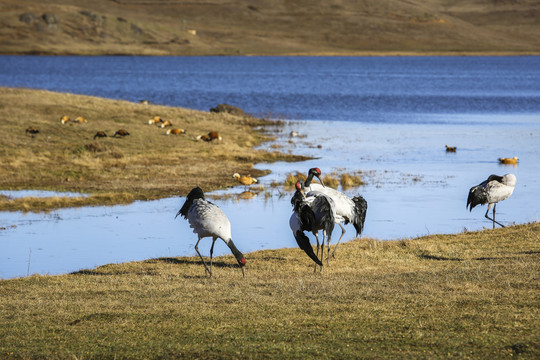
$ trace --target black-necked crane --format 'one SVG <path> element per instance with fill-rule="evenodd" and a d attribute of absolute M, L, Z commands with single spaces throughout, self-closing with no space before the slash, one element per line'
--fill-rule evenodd
<path fill-rule="evenodd" d="M 230 249 L 237 261 L 242 271 L 243 276 L 245 276 L 244 269 L 246 262 L 244 256 L 236 247 L 232 240 L 231 231 L 231 225 L 228 218 L 218 206 L 205 199 L 203 191 L 200 187 L 194 187 L 187 196 L 185 202 L 176 215 L 182 215 L 189 223 L 194 232 L 199 236 L 195 246 L 195 250 L 201 259 L 206 271 L 212 276 L 212 266 L 213 252 L 215 241 L 219 238 L 223 240 Z M 201 239 L 207 237 L 212 237 L 213 241 L 210 250 L 210 269 L 206 264 L 198 249 L 198 245 Z"/>
<path fill-rule="evenodd" d="M 327 266 L 329 263 L 329 256 L 331 237 L 335 224 L 335 205 L 332 199 L 324 194 L 319 192 L 311 192 L 307 196 L 304 191 L 304 185 L 300 180 L 295 185 L 296 191 L 291 200 L 293 207 L 293 213 L 290 218 L 289 223 L 291 229 L 299 247 L 318 265 L 322 267 L 322 262 L 318 257 L 320 249 L 321 259 L 324 257 L 324 247 L 325 235 L 327 240 L 328 249 Z M 317 254 L 314 254 L 309 238 L 304 233 L 304 231 L 312 232 L 316 239 L 317 243 Z M 323 231 L 322 243 L 319 243 L 318 234 L 319 229 Z"/>
<path fill-rule="evenodd" d="M 365 221 L 367 209 L 367 201 L 360 195 L 351 198 L 339 191 L 325 186 L 321 178 L 321 170 L 318 168 L 310 168 L 304 186 L 308 191 L 307 195 L 309 196 L 309 191 L 317 191 L 327 195 L 334 201 L 336 209 L 336 223 L 342 228 L 342 233 L 331 255 L 334 256 L 338 246 L 346 231 L 344 227 L 341 223 L 347 224 L 352 223 L 356 230 L 356 235 L 357 237 L 362 233 Z M 311 183 L 314 176 L 318 178 L 321 184 Z"/>
<path fill-rule="evenodd" d="M 495 228 L 495 223 L 505 228 L 505 226 L 495 220 L 496 204 L 500 201 L 504 200 L 511 196 L 515 188 L 517 181 L 517 177 L 513 174 L 510 173 L 502 176 L 490 175 L 486 180 L 470 189 L 467 201 L 467 206 L 471 212 L 475 206 L 488 204 L 488 206 L 485 217 L 493 222 L 493 228 Z M 493 207 L 493 219 L 488 216 L 489 210 Z"/>

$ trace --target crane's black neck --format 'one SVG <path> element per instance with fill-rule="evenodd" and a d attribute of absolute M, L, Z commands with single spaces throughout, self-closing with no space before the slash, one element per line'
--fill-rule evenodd
<path fill-rule="evenodd" d="M 230 240 L 229 238 L 228 242 L 226 242 L 231 251 L 235 257 L 241 267 L 244 266 L 245 262 L 244 256 L 236 247 L 231 238 Z"/>
<path fill-rule="evenodd" d="M 308 175 L 305 181 L 304 182 L 304 187 L 309 187 L 313 178 L 314 174 L 311 170 L 308 173 Z"/>
<path fill-rule="evenodd" d="M 199 187 L 195 187 L 197 188 L 192 189 L 188 195 L 187 194 L 186 200 L 184 204 L 181 208 L 176 215 L 176 216 L 181 215 L 185 218 L 187 218 L 187 216 L 189 209 L 193 204 L 193 202 L 197 199 L 205 199 L 204 194 L 201 188 Z"/>
<path fill-rule="evenodd" d="M 494 180 L 500 183 L 503 183 L 503 176 L 494 175 L 490 175 L 487 180 L 487 182 L 494 181 Z"/>

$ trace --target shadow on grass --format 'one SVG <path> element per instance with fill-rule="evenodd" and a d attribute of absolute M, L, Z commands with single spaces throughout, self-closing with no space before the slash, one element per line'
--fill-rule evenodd
<path fill-rule="evenodd" d="M 178 258 L 167 257 L 163 258 L 160 258 L 149 260 L 149 262 L 163 262 L 169 264 L 180 264 L 178 265 L 187 264 L 200 264 L 202 267 L 202 263 L 199 259 L 193 260 L 195 259 Z M 213 260 L 213 267 L 227 268 L 228 267 L 236 267 L 239 266 L 235 263 L 228 263 L 221 261 L 217 261 Z M 210 259 L 205 257 L 206 266 L 210 266 Z"/>
<path fill-rule="evenodd" d="M 418 255 L 421 258 L 430 260 L 449 261 L 464 261 L 464 259 L 447 257 L 433 255 L 428 253 L 424 253 L 424 252 Z"/>
<path fill-rule="evenodd" d="M 133 271 L 125 270 L 110 271 L 101 267 L 94 269 L 84 269 L 69 273 L 72 275 L 81 275 L 104 276 L 114 276 L 131 274 L 144 275 L 158 275 L 158 272 L 153 270 L 143 271 L 140 269 L 134 269 Z M 200 265 L 204 271 L 203 263 L 199 259 L 191 258 L 193 259 L 183 258 L 165 257 L 163 258 L 159 258 L 146 260 L 145 263 L 163 263 L 177 265 Z M 212 266 L 216 268 L 231 268 L 238 267 L 238 264 L 231 262 L 217 261 L 213 260 Z M 206 266 L 210 266 L 210 259 L 205 257 Z"/>
<path fill-rule="evenodd" d="M 429 260 L 448 261 L 464 261 L 465 259 L 449 257 L 440 256 L 434 255 L 424 252 L 423 252 L 419 254 L 418 253 L 418 257 Z M 518 258 L 520 256 L 503 256 L 499 257 L 481 257 L 473 258 L 470 260 L 481 261 L 498 260 Z M 517 253 L 519 255 L 535 255 L 540 254 L 540 251 L 525 251 Z"/>
<path fill-rule="evenodd" d="M 97 269 L 94 270 L 90 269 L 82 269 L 82 270 L 71 272 L 70 275 L 85 275 L 102 276 L 121 275 L 125 275 L 130 273 L 126 271 L 107 272 L 101 271 Z"/>

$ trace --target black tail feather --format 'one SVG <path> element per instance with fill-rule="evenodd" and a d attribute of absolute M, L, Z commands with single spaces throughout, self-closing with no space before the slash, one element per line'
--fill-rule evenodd
<path fill-rule="evenodd" d="M 351 221 L 356 230 L 356 236 L 358 236 L 362 233 L 365 221 L 367 210 L 367 201 L 361 196 L 359 195 L 352 198 L 353 202 L 355 203 L 354 212 L 354 219 Z"/>
<path fill-rule="evenodd" d="M 487 203 L 488 202 L 487 197 L 487 195 L 483 186 L 481 185 L 484 183 L 480 184 L 480 185 L 472 187 L 469 192 L 467 200 L 467 204 L 466 208 L 468 207 L 471 212 L 473 210 L 472 209 L 478 205 L 483 205 Z"/>
<path fill-rule="evenodd" d="M 295 235 L 295 238 L 298 245 L 315 263 L 321 266 L 323 266 L 322 262 L 321 262 L 315 254 L 312 247 L 308 237 L 301 231 L 297 231 Z"/>

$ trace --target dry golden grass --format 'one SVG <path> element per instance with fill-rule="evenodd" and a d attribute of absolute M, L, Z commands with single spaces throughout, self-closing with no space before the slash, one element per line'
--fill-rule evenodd
<path fill-rule="evenodd" d="M 288 187 L 294 187 L 297 181 L 305 181 L 307 177 L 305 174 L 299 171 L 295 171 L 297 172 L 293 174 L 292 173 L 288 173 L 286 178 L 283 183 L 283 186 Z"/>
<path fill-rule="evenodd" d="M 366 184 L 360 175 L 362 173 L 358 171 L 352 174 L 346 173 L 340 173 L 334 172 L 327 174 L 323 176 L 323 181 L 326 186 L 337 189 L 341 183 L 342 188 L 347 188 L 358 187 Z M 307 177 L 306 174 L 299 171 L 294 172 L 296 173 L 288 173 L 286 179 L 281 183 L 277 183 L 271 184 L 275 187 L 283 185 L 285 188 L 289 188 L 293 187 L 297 181 L 305 181 Z M 315 178 L 314 182 L 318 182 Z"/>
<path fill-rule="evenodd" d="M 183 195 L 198 184 L 206 191 L 238 185 L 232 177 L 234 172 L 249 173 L 257 177 L 267 173 L 253 168 L 254 163 L 282 160 L 291 161 L 304 158 L 277 152 L 266 152 L 252 149 L 270 137 L 254 128 L 271 122 L 253 117 L 242 117 L 161 106 L 140 104 L 92 97 L 24 89 L 0 88 L 0 189 L 38 189 L 90 193 L 98 196 L 60 201 L 56 199 L 42 200 L 36 199 L 14 200 L 0 198 L 0 209 L 43 210 L 57 207 L 121 203 L 131 200 Z M 186 135 L 167 136 L 164 129 L 147 123 L 156 114 L 188 130 Z M 224 139 L 218 142 L 195 141 L 195 136 L 217 130 Z M 81 115 L 89 121 L 82 124 L 61 124 L 60 117 L 66 115 L 73 119 Z M 131 135 L 121 138 L 111 137 L 119 129 L 126 129 Z M 24 130 L 31 126 L 40 132 L 31 138 Z M 104 131 L 109 137 L 93 139 L 97 131 Z"/>
<path fill-rule="evenodd" d="M 322 178 L 324 185 L 334 189 L 337 189 L 339 186 L 339 179 L 334 175 L 336 174 L 327 174 L 326 176 L 325 174 Z"/>
<path fill-rule="evenodd" d="M 362 185 L 366 185 L 362 178 L 359 174 L 349 174 L 345 173 L 341 175 L 340 180 L 341 185 L 343 188 L 358 187 Z"/>
<path fill-rule="evenodd" d="M 437 235 L 408 240 L 392 241 L 361 239 L 342 244 L 338 255 L 322 273 L 313 273 L 313 262 L 299 249 L 266 250 L 247 254 L 247 271 L 244 280 L 232 256 L 215 258 L 215 278 L 207 278 L 198 258 L 192 257 L 151 259 L 147 261 L 108 265 L 60 276 L 38 276 L 0 281 L 0 358 L 76 358 L 80 359 L 123 358 L 277 358 L 334 358 L 338 359 L 375 358 L 445 359 L 452 358 L 478 359 L 519 357 L 525 359 L 539 359 L 540 352 L 540 223 L 451 235 Z"/>

